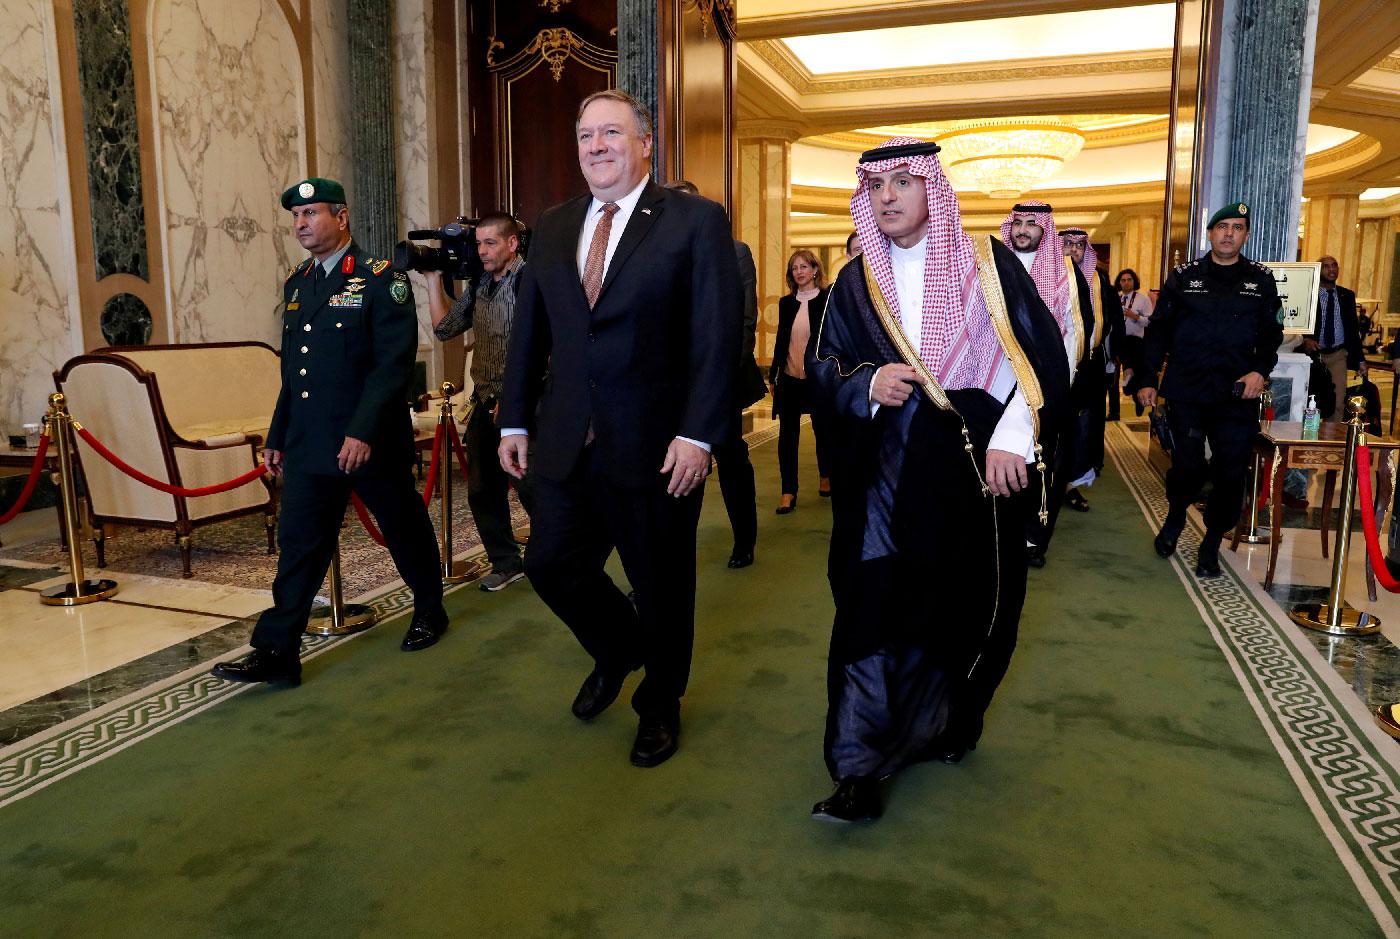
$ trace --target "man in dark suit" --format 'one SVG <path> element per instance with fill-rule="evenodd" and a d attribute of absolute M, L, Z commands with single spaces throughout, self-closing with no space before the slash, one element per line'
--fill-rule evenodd
<path fill-rule="evenodd" d="M 572 704 L 574 716 L 589 721 L 615 701 L 629 672 L 644 665 L 645 676 L 631 699 L 641 723 L 630 755 L 634 766 L 655 767 L 673 755 L 678 746 L 680 701 L 689 676 L 694 627 L 696 528 L 712 447 L 728 438 L 735 417 L 734 376 L 740 348 L 739 273 L 724 209 L 714 202 L 658 187 L 648 179 L 652 145 L 651 118 L 643 105 L 621 91 L 609 90 L 584 98 L 576 123 L 579 164 L 591 193 L 550 209 L 540 218 L 521 283 L 508 355 L 501 411 L 501 464 L 516 479 L 530 471 L 535 496 L 525 570 L 536 591 L 576 636 L 595 664 Z M 603 570 L 615 547 L 635 593 L 635 606 Z"/>
<path fill-rule="evenodd" d="M 1356 295 L 1352 290 L 1338 285 L 1339 265 L 1335 257 L 1325 256 L 1320 259 L 1320 288 L 1315 331 L 1303 340 L 1300 350 L 1316 358 L 1332 377 L 1334 394 L 1330 411 L 1324 401 L 1318 401 L 1320 411 L 1338 420 L 1346 419 L 1341 405 L 1346 393 L 1349 370 L 1359 370 L 1364 377 L 1366 370 L 1356 312 Z"/>
<path fill-rule="evenodd" d="M 312 603 L 330 564 L 351 493 L 357 494 L 376 518 L 399 573 L 414 593 L 414 617 L 400 648 L 413 652 L 435 644 L 447 625 L 433 527 L 410 474 L 415 450 L 407 401 L 417 345 L 417 321 L 411 288 L 405 274 L 363 254 L 351 239 L 344 187 L 334 180 L 310 178 L 286 190 L 280 201 L 292 214 L 293 232 L 311 256 L 291 271 L 284 285 L 285 309 L 281 351 L 282 386 L 267 437 L 264 459 L 270 473 L 284 477 L 279 533 L 280 553 L 273 589 L 274 606 L 261 615 L 251 637 L 253 652 L 246 660 L 216 664 L 212 674 L 228 680 L 296 685 L 300 680 L 299 648 Z"/>
<path fill-rule="evenodd" d="M 742 429 L 742 411 L 767 395 L 767 384 L 755 358 L 757 303 L 756 269 L 749 246 L 736 238 L 734 244 L 740 277 L 743 300 L 742 341 L 736 377 L 736 406 L 738 415 L 728 438 L 714 446 L 713 455 L 719 467 L 719 484 L 733 534 L 734 544 L 727 566 L 733 570 L 747 567 L 753 564 L 757 533 L 757 521 L 755 475 Z M 699 188 L 685 179 L 667 184 L 666 188 L 700 196 Z"/>

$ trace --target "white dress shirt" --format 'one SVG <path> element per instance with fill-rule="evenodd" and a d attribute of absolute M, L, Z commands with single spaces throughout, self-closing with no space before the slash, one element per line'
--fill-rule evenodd
<path fill-rule="evenodd" d="M 603 277 L 604 281 L 621 238 L 643 192 L 650 180 L 649 176 L 643 178 L 635 188 L 615 202 L 619 209 L 613 216 L 604 258 Z M 591 201 L 581 229 L 576 255 L 577 266 L 580 278 L 586 266 L 587 258 L 595 232 L 604 216 L 603 207 L 606 203 L 595 196 Z M 527 428 L 501 428 L 501 436 L 528 435 Z M 709 443 L 680 436 L 676 438 L 700 447 L 708 453 L 712 448 Z"/>
<path fill-rule="evenodd" d="M 1034 433 L 1031 413 L 1008 361 L 1003 358 L 989 392 L 1000 401 L 1010 400 L 993 433 L 988 448 L 1022 454 L 1028 463 L 1034 463 Z M 926 258 L 924 240 L 906 250 L 891 242 L 891 264 L 895 282 L 901 326 L 916 351 L 920 352 L 923 317 L 924 274 Z M 881 405 L 871 401 L 871 416 L 877 412 Z"/>
<path fill-rule="evenodd" d="M 1052 314 L 1058 317 L 1063 316 L 1066 326 L 1064 338 L 1066 355 L 1069 367 L 1071 383 L 1077 371 L 1077 330 L 1079 326 L 1073 313 L 1073 303 L 1064 311 L 1051 310 Z M 1023 252 L 1015 250 L 1015 253 L 1029 274 L 1037 251 Z M 1077 281 L 1072 281 L 1069 290 L 1077 290 Z"/>

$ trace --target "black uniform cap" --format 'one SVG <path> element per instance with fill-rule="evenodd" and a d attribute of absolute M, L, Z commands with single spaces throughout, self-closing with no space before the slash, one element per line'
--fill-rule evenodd
<path fill-rule="evenodd" d="M 892 159 L 936 155 L 942 149 L 934 141 L 920 143 L 889 146 L 872 149 L 861 154 L 859 160 L 860 164 L 879 162 Z"/>

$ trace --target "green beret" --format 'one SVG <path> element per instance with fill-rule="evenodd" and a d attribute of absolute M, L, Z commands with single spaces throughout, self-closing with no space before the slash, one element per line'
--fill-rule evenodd
<path fill-rule="evenodd" d="M 346 204 L 347 200 L 342 184 L 335 180 L 316 177 L 311 177 L 292 186 L 281 195 L 282 208 L 290 210 L 294 206 L 319 203 Z"/>
<path fill-rule="evenodd" d="M 1212 229 L 1221 221 L 1233 219 L 1243 219 L 1247 227 L 1249 227 L 1249 206 L 1243 202 L 1233 202 L 1218 210 L 1209 220 L 1208 229 Z"/>

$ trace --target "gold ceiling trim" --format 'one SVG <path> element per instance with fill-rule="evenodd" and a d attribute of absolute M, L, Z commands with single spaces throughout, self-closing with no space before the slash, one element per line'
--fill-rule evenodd
<path fill-rule="evenodd" d="M 1143 55 L 1139 53 L 1045 58 L 1029 66 L 1021 59 L 982 63 L 974 68 L 963 65 L 933 66 L 872 72 L 844 72 L 815 76 L 781 41 L 764 40 L 744 43 L 800 95 L 916 87 L 931 84 L 967 84 L 997 81 L 1022 81 L 1160 71 L 1171 71 L 1172 55 Z"/>
<path fill-rule="evenodd" d="M 1096 149 L 1165 140 L 1169 129 L 1169 120 L 1165 116 L 1154 120 L 1100 129 L 1080 129 L 1086 140 L 1084 149 Z M 863 152 L 881 143 L 891 135 L 883 133 L 869 133 L 852 130 L 811 136 L 803 139 L 802 143 L 825 148 L 851 152 Z M 1073 115 L 1062 118 L 1073 123 Z M 940 134 L 935 133 L 933 138 L 938 139 Z M 938 122 L 929 122 L 936 127 Z"/>
<path fill-rule="evenodd" d="M 1383 59 L 1374 66 L 1377 70 L 1389 72 L 1400 73 L 1400 55 L 1392 54 Z"/>

